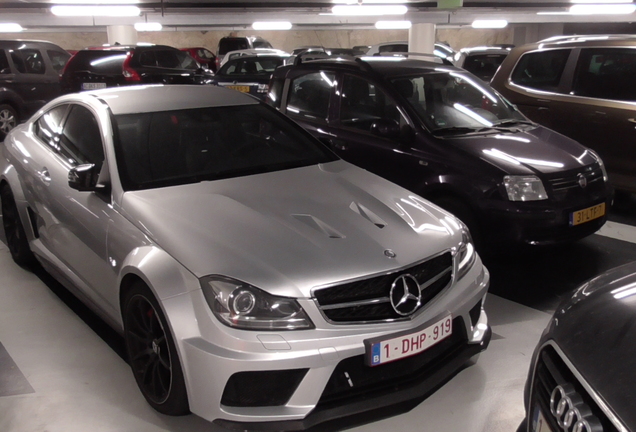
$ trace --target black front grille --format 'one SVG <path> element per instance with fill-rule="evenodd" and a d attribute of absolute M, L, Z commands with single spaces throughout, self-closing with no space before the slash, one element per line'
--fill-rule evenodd
<path fill-rule="evenodd" d="M 460 316 L 453 320 L 453 333 L 447 338 L 419 354 L 392 362 L 373 367 L 365 365 L 365 355 L 356 356 L 343 360 L 338 364 L 326 386 L 318 405 L 335 404 L 371 394 L 375 396 L 400 390 L 410 385 L 415 385 L 422 380 L 437 372 L 439 368 L 460 352 L 467 343 L 467 339 L 464 322 Z"/>
<path fill-rule="evenodd" d="M 447 287 L 451 284 L 453 263 L 452 254 L 448 252 L 409 268 L 369 279 L 356 281 L 314 291 L 314 295 L 319 307 L 325 316 L 332 322 L 341 323 L 369 322 L 405 318 L 393 310 L 390 301 L 390 292 L 393 282 L 400 276 L 404 274 L 410 274 L 417 280 L 421 287 L 421 306 L 425 305 Z"/>
<path fill-rule="evenodd" d="M 530 403 L 529 421 L 536 421 L 536 410 L 540 409 L 544 418 L 550 425 L 552 430 L 556 432 L 564 430 L 557 423 L 556 417 L 552 415 L 550 409 L 550 401 L 552 393 L 558 385 L 564 386 L 570 384 L 583 400 L 584 404 L 590 409 L 594 417 L 599 420 L 604 432 L 618 432 L 617 428 L 613 425 L 606 415 L 583 386 L 561 358 L 554 348 L 548 345 L 539 353 L 532 386 L 532 391 Z"/>
<path fill-rule="evenodd" d="M 577 170 L 569 171 L 552 176 L 549 180 L 553 192 L 557 193 L 566 191 L 570 189 L 580 189 L 582 188 L 580 184 L 581 177 L 585 177 L 586 187 L 593 186 L 597 183 L 603 183 L 603 175 L 602 170 L 598 164 L 594 164 Z"/>

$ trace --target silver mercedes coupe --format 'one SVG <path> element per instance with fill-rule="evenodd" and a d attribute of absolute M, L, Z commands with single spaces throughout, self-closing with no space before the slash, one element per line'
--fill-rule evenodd
<path fill-rule="evenodd" d="M 25 123 L 12 130 L 1 147 L 0 180 L 3 225 L 11 255 L 19 265 L 40 264 L 123 335 L 135 380 L 148 403 L 162 414 L 180 415 L 190 412 L 228 428 L 292 430 L 426 396 L 487 347 L 491 333 L 483 307 L 490 275 L 475 251 L 468 231 L 458 219 L 410 192 L 342 160 L 284 115 L 245 94 L 212 86 L 158 85 L 107 89 L 63 96 L 49 103 Z"/>

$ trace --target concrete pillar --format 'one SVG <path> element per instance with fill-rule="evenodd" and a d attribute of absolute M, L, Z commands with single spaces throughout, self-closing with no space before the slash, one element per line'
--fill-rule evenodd
<path fill-rule="evenodd" d="M 116 43 L 123 45 L 136 45 L 138 41 L 137 31 L 135 30 L 134 26 L 130 25 L 110 25 L 112 26 L 107 26 L 108 44 L 113 45 Z"/>
<path fill-rule="evenodd" d="M 435 24 L 429 23 L 413 23 L 409 31 L 409 52 L 428 53 L 432 54 L 434 50 L 434 45 L 436 38 L 436 28 Z"/>

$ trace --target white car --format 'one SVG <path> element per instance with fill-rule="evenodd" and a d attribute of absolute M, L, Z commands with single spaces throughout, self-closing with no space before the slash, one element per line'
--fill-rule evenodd
<path fill-rule="evenodd" d="M 508 46 L 479 46 L 477 47 L 463 48 L 453 55 L 453 65 L 463 68 L 475 75 L 485 82 L 489 83 L 501 64 L 511 51 L 512 47 Z"/>
<path fill-rule="evenodd" d="M 277 49 L 259 48 L 253 49 L 247 49 L 241 50 L 231 51 L 225 54 L 225 55 L 220 63 L 221 68 L 227 61 L 243 56 L 273 55 L 289 56 L 290 54 L 282 50 Z"/>
<path fill-rule="evenodd" d="M 47 104 L 29 120 L 11 131 L 1 147 L 0 181 L 3 221 L 8 246 L 15 261 L 24 265 L 35 259 L 124 336 L 134 377 L 147 402 L 161 413 L 176 415 L 191 412 L 218 423 L 255 431 L 266 423 L 269 430 L 302 429 L 317 423 L 426 396 L 487 347 L 491 335 L 483 305 L 490 277 L 476 252 L 466 228 L 455 217 L 408 191 L 344 161 L 277 110 L 239 92 L 212 86 L 149 85 L 115 88 L 66 95 Z"/>

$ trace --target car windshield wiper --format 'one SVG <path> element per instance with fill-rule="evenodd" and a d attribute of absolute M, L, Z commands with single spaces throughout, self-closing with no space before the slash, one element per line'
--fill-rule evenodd
<path fill-rule="evenodd" d="M 531 121 L 527 120 L 507 119 L 506 119 L 494 123 L 493 126 L 496 127 L 517 126 L 520 125 L 535 125 L 535 123 Z"/>
<path fill-rule="evenodd" d="M 453 134 L 475 134 L 492 132 L 496 132 L 496 130 L 490 127 L 473 127 L 455 126 L 450 127 L 440 128 L 433 130 L 433 133 L 440 135 Z"/>

